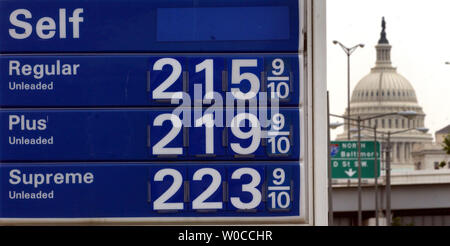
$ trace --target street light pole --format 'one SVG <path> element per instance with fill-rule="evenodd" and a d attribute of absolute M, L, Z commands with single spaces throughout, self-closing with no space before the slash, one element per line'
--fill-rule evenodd
<path fill-rule="evenodd" d="M 364 48 L 364 44 L 358 44 L 351 48 L 349 48 L 343 45 L 341 42 L 335 40 L 334 39 L 333 44 L 339 44 L 346 54 L 347 56 L 347 117 L 350 118 L 350 57 L 353 52 L 359 47 Z M 351 139 L 350 134 L 350 122 L 348 121 L 347 129 L 348 135 L 348 140 L 350 140 Z"/>
<path fill-rule="evenodd" d="M 375 182 L 374 183 L 375 203 L 375 210 L 376 226 L 379 226 L 379 215 L 378 188 L 378 167 L 377 160 L 378 156 L 377 147 L 377 122 L 375 122 L 375 126 L 371 127 L 363 126 L 363 128 L 369 128 L 373 130 L 374 132 L 374 153 L 375 157 L 374 164 L 374 178 Z M 358 123 L 358 136 L 360 140 L 360 126 Z"/>
<path fill-rule="evenodd" d="M 361 118 L 359 115 L 357 120 L 358 126 L 358 144 L 357 142 L 358 148 L 358 226 L 362 226 L 362 196 L 361 177 Z M 350 130 L 347 131 L 350 132 Z"/>
<path fill-rule="evenodd" d="M 391 135 L 406 132 L 412 130 L 416 130 L 424 133 L 428 132 L 428 128 L 410 128 L 403 130 L 394 132 L 388 131 L 387 134 L 386 158 L 386 216 L 387 226 L 391 226 L 391 220 L 392 222 L 391 213 L 391 155 L 391 143 L 390 141 Z M 413 115 L 409 115 L 410 117 Z"/>
<path fill-rule="evenodd" d="M 391 226 L 391 165 L 390 160 L 391 146 L 390 139 L 391 133 L 389 130 L 387 133 L 386 159 L 386 216 L 387 226 Z"/>
<path fill-rule="evenodd" d="M 347 89 L 347 117 L 351 118 L 350 117 L 350 55 L 351 55 L 348 51 L 347 53 Z M 350 140 L 350 121 L 349 120 L 347 126 L 348 126 L 347 130 L 348 134 L 348 140 Z"/>
<path fill-rule="evenodd" d="M 374 152 L 375 156 L 374 171 L 375 176 L 374 178 L 374 182 L 375 202 L 375 214 L 376 226 L 379 226 L 379 217 L 378 198 L 378 174 L 377 155 L 378 155 L 377 150 L 377 123 L 375 120 L 374 131 Z"/>

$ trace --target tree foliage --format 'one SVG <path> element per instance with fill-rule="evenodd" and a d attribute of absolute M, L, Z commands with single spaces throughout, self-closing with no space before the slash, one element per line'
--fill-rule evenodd
<path fill-rule="evenodd" d="M 448 134 L 444 139 L 443 144 L 442 144 L 443 146 L 443 150 L 447 153 L 445 154 L 449 154 L 450 156 L 450 134 Z"/>

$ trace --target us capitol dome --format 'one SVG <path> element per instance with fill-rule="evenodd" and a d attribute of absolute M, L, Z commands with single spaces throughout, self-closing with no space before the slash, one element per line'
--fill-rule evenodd
<path fill-rule="evenodd" d="M 415 91 L 410 82 L 404 77 L 398 73 L 396 68 L 392 66 L 391 57 L 391 49 L 392 47 L 386 37 L 385 26 L 385 22 L 383 17 L 381 37 L 376 46 L 376 62 L 370 73 L 361 79 L 353 90 L 350 103 L 350 116 L 355 119 L 358 115 L 364 118 L 382 114 L 406 111 L 415 111 L 418 115 L 411 120 L 399 115 L 393 115 L 361 122 L 361 126 L 367 126 L 374 127 L 376 122 L 378 132 L 395 132 L 411 128 L 424 128 L 425 114 L 418 102 Z M 431 135 L 417 130 L 411 130 L 407 132 L 391 135 L 391 166 L 393 171 L 400 170 L 414 170 L 414 162 L 411 153 L 413 149 L 419 145 L 427 143 L 431 143 L 433 139 Z M 373 130 L 367 129 L 361 129 L 361 139 L 365 141 L 373 140 Z M 347 121 L 345 121 L 344 132 L 337 136 L 336 140 L 347 140 L 348 136 Z M 382 152 L 384 153 L 385 142 L 382 138 L 382 134 L 377 134 L 378 139 L 382 144 Z M 351 131 L 352 140 L 356 140 L 356 132 Z M 343 116 L 347 116 L 348 109 Z M 356 128 L 354 125 L 349 128 Z M 384 134 L 384 139 L 387 135 L 388 134 Z M 352 125 L 357 122 L 351 122 Z"/>

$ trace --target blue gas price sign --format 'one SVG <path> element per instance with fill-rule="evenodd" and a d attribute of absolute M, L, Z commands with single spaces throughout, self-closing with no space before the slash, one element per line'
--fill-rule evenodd
<path fill-rule="evenodd" d="M 301 92 L 300 77 L 304 76 L 302 56 L 291 54 L 269 55 L 265 54 L 239 55 L 181 55 L 150 56 L 142 55 L 100 55 L 78 56 L 65 55 L 55 56 L 0 56 L 0 107 L 40 107 L 147 106 L 155 107 L 183 105 L 187 106 L 202 105 L 209 106 L 217 102 L 225 104 L 227 99 L 238 102 L 253 101 L 261 106 L 271 105 L 275 99 L 280 106 L 298 106 Z"/>
<path fill-rule="evenodd" d="M 0 222 L 71 220 L 98 222 L 130 222 L 257 223 L 311 223 L 308 206 L 310 194 L 308 176 L 311 172 L 308 128 L 312 126 L 310 100 L 307 59 L 303 52 L 306 12 L 304 1 L 292 0 L 182 0 L 114 1 L 0 0 Z"/>
<path fill-rule="evenodd" d="M 56 165 L 52 163 L 28 164 L 23 163 L 3 164 L 0 172 L 3 183 L 1 187 L 2 218 L 91 218 L 100 217 L 113 219 L 126 217 L 131 220 L 144 217 L 165 218 L 199 218 L 214 217 L 217 222 L 222 218 L 242 217 L 246 218 L 265 217 L 301 217 L 300 193 L 294 191 L 300 190 L 300 175 L 302 171 L 297 162 L 286 162 L 280 165 L 268 162 L 257 162 L 249 164 L 230 163 L 216 164 L 180 163 L 175 164 L 155 163 L 150 164 L 136 163 L 69 163 Z M 277 192 L 273 193 L 273 187 L 277 187 Z"/>

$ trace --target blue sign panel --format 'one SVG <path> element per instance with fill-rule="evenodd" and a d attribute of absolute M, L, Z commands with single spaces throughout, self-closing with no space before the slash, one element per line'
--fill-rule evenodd
<path fill-rule="evenodd" d="M 295 106 L 299 104 L 300 86 L 299 55 L 273 55 L 254 54 L 250 55 L 169 55 L 147 56 L 143 55 L 125 56 L 98 55 L 92 56 L 0 56 L 0 105 L 4 107 L 56 107 L 106 106 L 177 106 L 181 104 L 200 105 L 210 105 L 215 101 L 225 104 L 227 100 L 248 101 L 253 100 L 262 104 L 270 105 L 275 99 L 279 105 Z"/>
<path fill-rule="evenodd" d="M 0 165 L 0 172 L 2 183 L 0 187 L 1 203 L 0 218 L 81 218 L 152 217 L 267 217 L 300 216 L 300 168 L 297 162 L 279 164 L 275 163 L 256 162 L 249 164 L 221 163 L 198 165 L 194 163 L 179 163 L 175 164 L 153 163 L 149 164 L 137 163 L 75 163 L 59 164 L 55 163 L 37 164 L 27 164 L 17 163 Z M 283 194 L 278 192 L 276 206 L 284 208 L 273 211 L 271 187 L 284 187 L 285 185 L 295 192 Z"/>
<path fill-rule="evenodd" d="M 1 148 L 0 161 L 81 161 L 174 160 L 298 160 L 300 156 L 300 120 L 299 111 L 295 109 L 282 109 L 272 112 L 266 108 L 244 109 L 209 110 L 174 110 L 170 109 L 86 110 L 30 110 L 26 111 L 10 110 L 0 110 Z"/>
<path fill-rule="evenodd" d="M 65 1 L 53 0 L 22 0 L 16 1 L 0 0 L 0 53 L 45 52 L 270 52 L 297 52 L 299 48 L 300 18 L 298 13 L 299 0 L 267 0 L 263 1 L 251 0 L 246 1 L 236 0 L 179 0 L 175 1 L 159 0 L 137 0 L 132 2 L 124 0 L 109 1 L 103 0 L 80 1 L 72 0 Z"/>
<path fill-rule="evenodd" d="M 305 183 L 301 160 L 310 159 L 302 152 L 306 120 L 303 113 L 305 78 L 302 50 L 303 1 L 293 0 L 89 0 L 14 0 L 0 0 L 0 222 L 24 218 L 46 219 L 94 218 L 130 221 L 132 217 L 145 222 L 190 221 L 227 221 L 231 218 L 241 221 L 307 221 Z"/>

